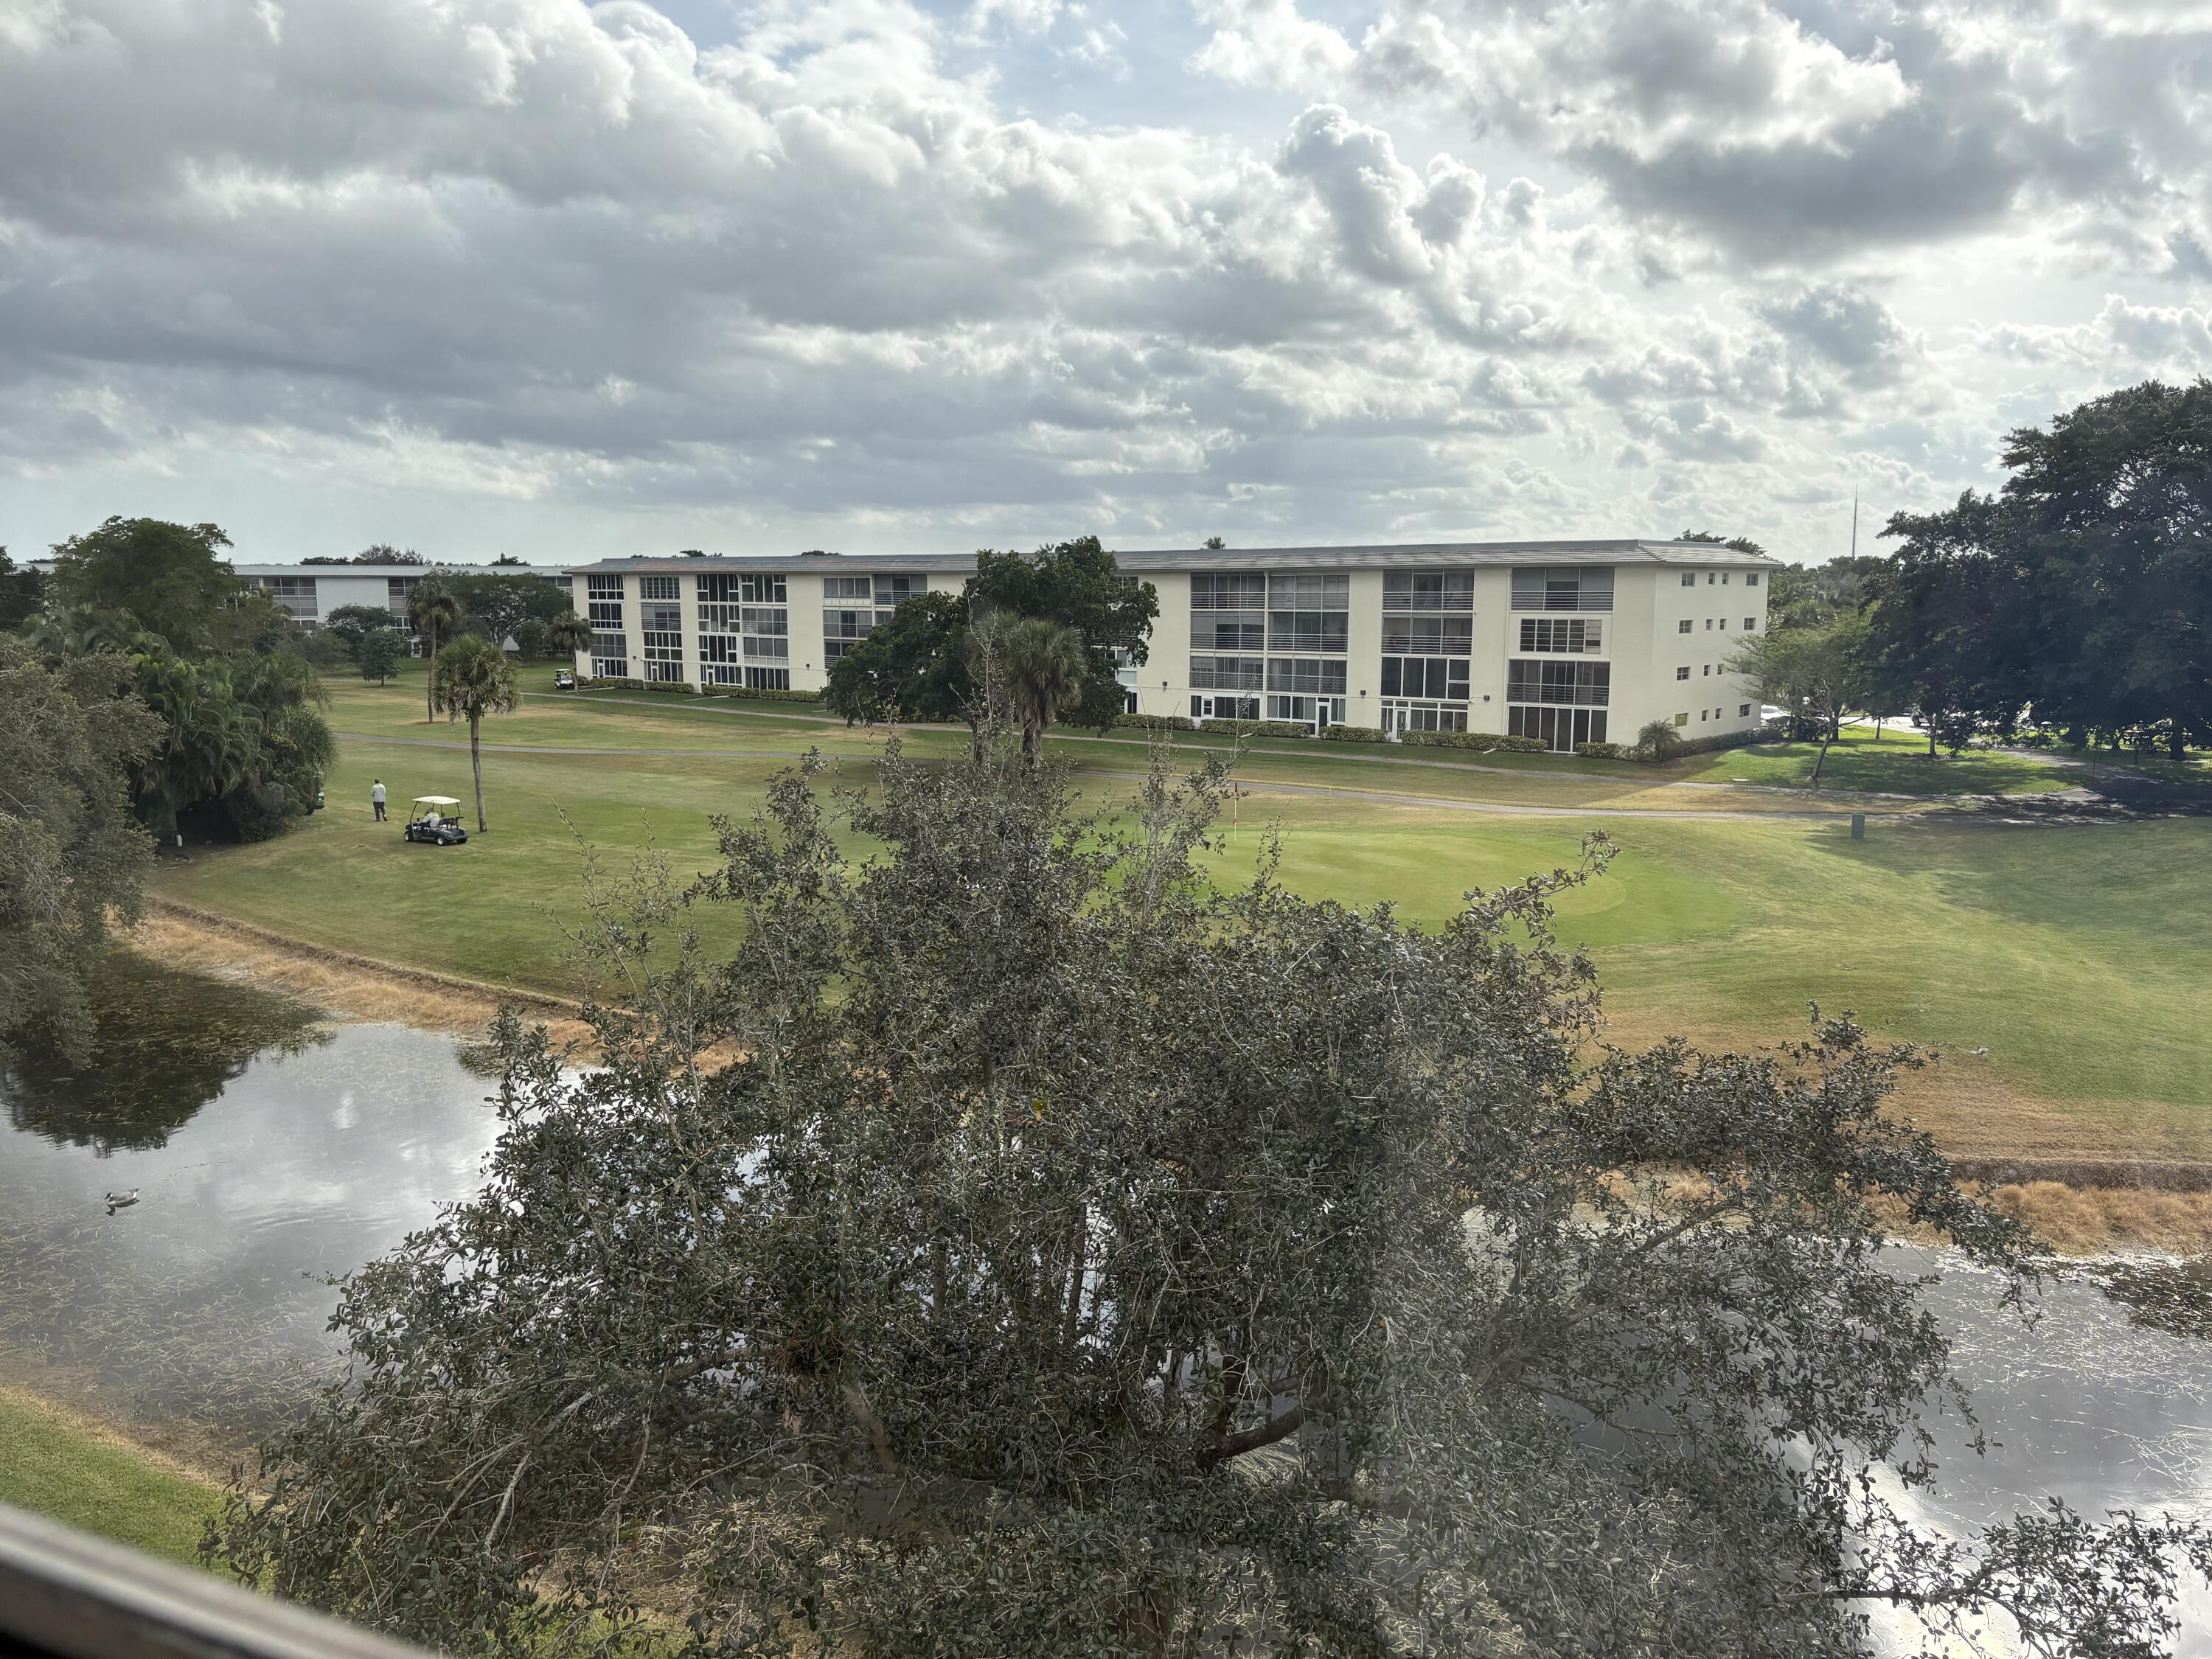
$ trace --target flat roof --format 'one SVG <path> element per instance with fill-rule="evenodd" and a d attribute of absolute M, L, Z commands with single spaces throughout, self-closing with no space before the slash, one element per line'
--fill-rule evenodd
<path fill-rule="evenodd" d="M 1433 543 L 1376 545 L 1116 550 L 1119 567 L 1132 572 L 1302 568 L 1334 569 L 1539 565 L 1710 565 L 1780 568 L 1782 562 L 1769 556 L 1747 554 L 1717 544 L 1638 538 L 1618 539 Z M 975 555 L 929 554 L 836 556 L 817 554 L 615 557 L 567 568 L 574 574 L 665 574 L 734 569 L 774 573 L 965 574 L 975 568 Z"/>
<path fill-rule="evenodd" d="M 281 575 L 382 577 L 427 576 L 440 574 L 507 574 L 536 575 L 550 579 L 568 574 L 566 568 L 550 566 L 442 563 L 435 565 L 392 564 L 233 562 L 228 567 L 238 575 Z"/>

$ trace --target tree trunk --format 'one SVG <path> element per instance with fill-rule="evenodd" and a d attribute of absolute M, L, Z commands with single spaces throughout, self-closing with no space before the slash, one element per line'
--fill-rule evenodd
<path fill-rule="evenodd" d="M 2184 721 L 2177 716 L 2172 720 L 2169 738 L 2169 757 L 2178 763 L 2185 762 L 2187 733 Z"/>
<path fill-rule="evenodd" d="M 487 826 L 484 819 L 479 744 L 480 717 L 472 714 L 471 722 L 471 747 L 472 770 L 478 821 L 479 833 L 486 833 Z"/>
<path fill-rule="evenodd" d="M 1830 740 L 1824 737 L 1822 740 L 1814 770 L 1809 781 L 1810 784 L 1815 786 L 1820 781 L 1826 759 L 1830 745 Z"/>
<path fill-rule="evenodd" d="M 437 646 L 436 632 L 434 627 L 428 631 L 430 646 L 426 681 L 426 724 L 434 723 L 434 671 Z"/>

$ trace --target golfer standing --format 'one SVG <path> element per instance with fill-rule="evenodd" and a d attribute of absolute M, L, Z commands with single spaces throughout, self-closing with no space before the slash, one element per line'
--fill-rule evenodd
<path fill-rule="evenodd" d="M 374 821 L 382 822 L 386 820 L 386 789 L 379 778 L 373 781 L 371 794 Z"/>

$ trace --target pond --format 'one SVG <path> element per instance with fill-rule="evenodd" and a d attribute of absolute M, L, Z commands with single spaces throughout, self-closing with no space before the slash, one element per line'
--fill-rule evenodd
<path fill-rule="evenodd" d="M 337 1298 L 325 1277 L 356 1267 L 476 1187 L 498 1127 L 484 1079 L 468 1071 L 453 1039 L 388 1024 L 328 1024 L 311 1009 L 239 985 L 163 970 L 119 955 L 94 987 L 100 1022 L 100 1063 L 82 1069 L 29 1059 L 0 1078 L 0 1345 L 50 1363 L 81 1370 L 137 1411 L 207 1419 L 233 1438 L 258 1435 L 329 1370 L 336 1346 L 324 1327 Z M 137 1202 L 111 1211 L 105 1195 L 136 1191 Z"/>
<path fill-rule="evenodd" d="M 476 1187 L 498 1128 L 486 1080 L 471 1072 L 453 1040 L 390 1025 L 329 1025 L 310 1011 L 249 989 L 118 958 L 100 983 L 103 1063 L 82 1071 L 27 1063 L 0 1078 L 0 1344 L 86 1371 L 141 1410 L 205 1418 L 234 1438 L 260 1433 L 330 1372 L 337 1350 L 325 1325 L 336 1297 L 325 1277 L 356 1267 Z M 1959 1424 L 1936 1425 L 1944 1467 L 1938 1490 L 1902 1499 L 1923 1522 L 1948 1531 L 1983 1525 L 2059 1496 L 2093 1516 L 2122 1506 L 2212 1517 L 2212 1345 L 2142 1327 L 2091 1285 L 2052 1283 L 2033 1328 L 1998 1307 L 1996 1282 L 1942 1253 L 1899 1249 L 1899 1272 L 1943 1271 L 1930 1301 L 1954 1337 L 1956 1364 L 1995 1445 L 1977 1458 Z M 2212 1659 L 2212 1604 L 2200 1585 L 2190 1590 L 2179 1653 Z M 138 1201 L 111 1212 L 104 1195 L 133 1189 Z"/>

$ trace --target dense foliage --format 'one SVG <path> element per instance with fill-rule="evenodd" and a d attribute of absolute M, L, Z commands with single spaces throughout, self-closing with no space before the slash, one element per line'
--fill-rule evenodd
<path fill-rule="evenodd" d="M 914 597 L 843 656 L 830 672 L 825 702 L 848 720 L 981 720 L 988 698 L 980 695 L 978 670 L 987 659 L 973 630 L 987 617 L 1034 619 L 1073 631 L 1081 673 L 1071 678 L 1058 653 L 1030 658 L 1038 665 L 1051 660 L 1049 678 L 1060 690 L 1042 696 L 1036 683 L 1007 685 L 1003 696 L 1034 709 L 1048 703 L 1053 720 L 1102 731 L 1110 729 L 1125 702 L 1118 676 L 1121 662 L 1145 663 L 1151 623 L 1158 613 L 1156 590 L 1121 576 L 1114 555 L 1092 537 L 1039 548 L 1034 554 L 980 550 L 977 571 L 958 597 L 933 592 Z"/>
<path fill-rule="evenodd" d="M 1547 901 L 1606 862 L 1479 895 L 1440 933 L 1288 893 L 1272 872 L 1225 891 L 1198 873 L 1224 776 L 1154 774 L 1124 817 L 1077 817 L 1062 775 L 989 730 L 980 758 L 933 767 L 889 754 L 867 793 L 824 797 L 811 765 L 776 781 L 763 818 L 720 827 L 723 867 L 681 902 L 653 863 L 592 898 L 599 950 L 626 1008 L 594 1010 L 605 1064 L 579 1074 L 510 1016 L 500 1026 L 501 1135 L 484 1189 L 347 1282 L 337 1316 L 354 1371 L 234 1492 L 216 1540 L 247 1578 L 457 1651 L 604 1652 L 641 1605 L 686 1616 L 653 1645 L 709 1654 L 1162 1656 L 1171 1653 L 1824 1656 L 1863 1651 L 1860 1598 L 1893 1600 L 1938 1626 L 2000 1606 L 2048 1653 L 2154 1653 L 2182 1554 L 2212 1559 L 2203 1534 L 2126 1518 L 2106 1528 L 2056 1509 L 1955 1543 L 1914 1534 L 1861 1474 L 1869 1459 L 1907 1483 L 1928 1479 L 1917 1402 L 1949 1398 L 1945 1341 L 1913 1282 L 1886 1264 L 1877 1216 L 1925 1226 L 2019 1287 L 2021 1231 L 1957 1188 L 1934 1146 L 1883 1111 L 1902 1050 L 1877 1051 L 1845 1020 L 1769 1055 L 1589 1052 L 1599 1003 L 1590 963 L 1553 942 Z M 744 942 L 726 962 L 700 959 L 685 905 L 736 906 Z"/>
<path fill-rule="evenodd" d="M 70 1060 L 83 1058 L 91 1036 L 83 977 L 103 954 L 110 913 L 126 922 L 136 919 L 152 845 L 131 811 L 131 769 L 143 762 L 159 738 L 159 723 L 132 692 L 128 663 L 112 652 L 49 661 L 25 641 L 0 638 L 0 1060 L 19 1039 L 34 1036 Z"/>
<path fill-rule="evenodd" d="M 128 616 L 143 630 L 158 635 L 176 652 L 191 656 L 245 648 L 267 648 L 282 633 L 284 619 L 259 592 L 240 580 L 215 550 L 231 545 L 226 534 L 214 524 L 186 526 L 154 520 L 110 517 L 98 529 L 55 545 L 51 600 L 57 608 L 89 614 Z"/>
<path fill-rule="evenodd" d="M 557 584 L 526 569 L 519 574 L 441 572 L 437 579 L 454 598 L 465 625 L 502 645 L 510 638 L 525 646 L 524 633 L 531 623 L 543 629 L 572 611 L 568 594 Z"/>
<path fill-rule="evenodd" d="M 2189 744 L 2212 742 L 2212 380 L 2180 388 L 2149 382 L 2086 403 L 2042 428 L 2014 430 L 2002 459 L 2013 474 L 1996 497 L 1967 493 L 1941 514 L 1895 515 L 1886 532 L 1904 544 L 1875 590 L 1875 621 L 1881 675 L 1933 722 L 2008 730 L 2026 708 L 2038 723 L 2086 732 L 2154 733 L 2178 758 Z"/>
<path fill-rule="evenodd" d="M 0 546 L 0 632 L 12 631 L 40 613 L 45 605 L 45 576 L 34 568 L 16 566 L 5 548 Z"/>

